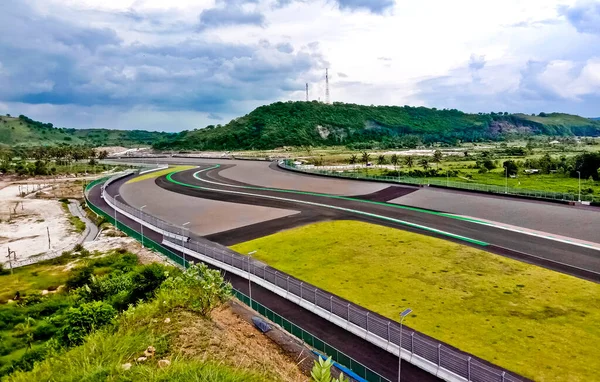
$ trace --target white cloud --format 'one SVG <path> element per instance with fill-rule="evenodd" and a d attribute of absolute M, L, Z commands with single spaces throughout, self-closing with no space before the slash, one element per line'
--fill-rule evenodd
<path fill-rule="evenodd" d="M 80 85 L 81 89 L 109 89 L 115 98 L 126 97 L 137 87 L 150 97 L 140 97 L 127 108 L 109 109 L 117 115 L 119 127 L 139 127 L 140 121 L 154 129 L 168 119 L 181 121 L 181 128 L 212 122 L 206 117 L 212 112 L 226 119 L 248 112 L 255 106 L 275 100 L 304 99 L 304 83 L 309 82 L 311 99 L 324 98 L 324 68 L 330 67 L 332 100 L 368 104 L 407 104 L 457 108 L 472 111 L 539 109 L 549 111 L 558 104 L 563 111 L 596 115 L 597 105 L 593 99 L 600 91 L 600 36 L 594 23 L 599 9 L 593 1 L 559 0 L 459 0 L 451 2 L 441 0 L 401 1 L 379 13 L 340 7 L 340 0 L 169 0 L 23 0 L 39 13 L 83 27 L 114 31 L 120 43 L 104 67 L 98 66 L 98 56 L 73 63 L 75 69 L 90 68 L 98 71 L 97 80 Z M 207 113 L 211 106 L 190 111 L 190 103 L 171 102 L 168 111 L 161 111 L 153 99 L 188 99 L 195 94 L 194 88 L 182 89 L 181 94 L 173 94 L 182 78 L 188 78 L 200 87 L 203 83 L 204 75 L 212 86 L 224 85 L 235 100 Z M 203 11 L 226 8 L 232 5 L 239 13 L 256 15 L 260 25 L 232 25 L 238 18 L 230 17 L 228 23 L 213 23 L 217 27 L 198 32 L 199 17 Z M 211 71 L 197 51 L 198 46 L 216 46 L 254 47 L 254 54 L 227 54 L 227 58 L 211 60 Z M 72 125 L 80 127 L 88 120 L 98 123 L 105 121 L 101 109 L 114 107 L 93 104 L 85 106 L 70 105 L 76 115 L 86 115 L 86 119 L 73 117 Z M 60 80 L 37 76 L 35 82 L 22 86 L 25 92 L 48 91 L 63 84 Z M 30 110 L 50 118 L 55 115 L 69 125 L 67 118 L 50 111 L 63 106 L 39 105 Z M 161 47 L 144 65 L 144 48 Z M 0 64 L 0 86 L 7 76 L 7 65 Z M 61 54 L 60 47 L 40 44 L 37 49 L 55 50 Z M 117 57 L 120 50 L 132 53 L 122 59 Z M 173 84 L 157 82 L 159 78 L 173 79 Z M 344 4 L 367 4 L 362 0 L 351 0 Z M 292 65 L 301 65 L 303 70 L 290 70 Z M 0 102 L 8 103 L 0 89 Z M 29 27 L 36 28 L 35 14 Z M 107 75 L 120 81 L 106 82 Z M 135 86 L 122 87 L 121 81 Z M 274 68 L 282 71 L 271 75 Z M 178 129 L 170 123 L 169 130 Z M 379 4 L 392 5 L 386 0 Z"/>

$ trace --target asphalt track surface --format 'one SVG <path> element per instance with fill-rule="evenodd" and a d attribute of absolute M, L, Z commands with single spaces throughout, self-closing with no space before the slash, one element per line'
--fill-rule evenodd
<path fill-rule="evenodd" d="M 309 332 L 385 377 L 392 381 L 398 380 L 398 357 L 343 329 L 287 300 L 267 290 L 256 284 L 252 283 L 252 295 L 253 299 Z M 402 361 L 402 380 L 412 382 L 429 382 L 440 381 L 442 380 L 409 363 Z M 114 217 L 115 211 L 101 198 L 100 187 L 99 184 L 90 190 L 89 197 L 91 203 Z M 247 295 L 249 294 L 248 280 L 230 273 L 225 273 L 225 277 L 234 287 Z M 141 229 L 140 224 L 122 215 L 117 213 L 118 226 L 125 225 L 140 233 Z M 112 183 L 106 188 L 106 192 L 113 196 L 119 193 L 119 187 L 129 179 L 125 178 Z M 162 235 L 147 229 L 143 232 L 146 237 L 158 243 L 162 243 Z M 181 254 L 168 247 L 168 249 L 181 257 Z"/>
<path fill-rule="evenodd" d="M 436 237 L 483 249 L 490 252 L 524 261 L 583 278 L 600 282 L 600 251 L 548 239 L 500 229 L 492 226 L 483 225 L 446 216 L 442 214 L 385 203 L 365 203 L 364 201 L 378 201 L 414 191 L 414 187 L 394 186 L 382 189 L 370 194 L 351 198 L 330 197 L 318 194 L 285 190 L 266 189 L 226 178 L 220 174 L 233 165 L 221 165 L 217 167 L 205 165 L 199 168 L 172 174 L 170 180 L 163 176 L 156 179 L 156 184 L 166 190 L 206 199 L 300 211 L 297 215 L 256 224 L 208 236 L 207 238 L 225 245 L 230 245 L 267 235 L 288 228 L 313 222 L 329 220 L 355 220 L 392 227 Z"/>

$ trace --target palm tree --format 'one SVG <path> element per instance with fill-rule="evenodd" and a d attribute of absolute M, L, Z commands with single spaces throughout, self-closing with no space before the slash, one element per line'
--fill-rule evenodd
<path fill-rule="evenodd" d="M 386 164 L 386 159 L 384 155 L 379 155 L 378 158 L 377 164 L 379 165 L 383 165 Z"/>
<path fill-rule="evenodd" d="M 419 162 L 420 167 L 421 165 L 426 171 L 429 167 L 429 162 L 426 158 L 422 158 Z"/>
<path fill-rule="evenodd" d="M 436 163 L 436 167 L 439 168 L 439 164 L 442 160 L 443 159 L 443 155 L 441 151 L 436 149 L 433 155 L 433 163 L 434 161 Z"/>
<path fill-rule="evenodd" d="M 370 154 L 365 151 L 365 152 L 362 153 L 362 161 L 365 165 L 365 168 L 368 175 L 368 164 L 370 160 Z"/>
<path fill-rule="evenodd" d="M 405 164 L 408 166 L 406 167 L 412 168 L 414 165 L 414 158 L 411 156 L 407 156 L 405 159 Z"/>
<path fill-rule="evenodd" d="M 370 160 L 370 154 L 365 151 L 365 152 L 362 153 L 362 162 L 367 166 Z"/>
<path fill-rule="evenodd" d="M 349 164 L 355 164 L 357 162 L 358 158 L 356 154 L 352 154 L 350 158 L 349 159 Z"/>
<path fill-rule="evenodd" d="M 394 169 L 397 170 L 397 166 L 399 162 L 399 157 L 395 154 L 393 154 L 390 159 L 390 163 L 394 166 Z"/>

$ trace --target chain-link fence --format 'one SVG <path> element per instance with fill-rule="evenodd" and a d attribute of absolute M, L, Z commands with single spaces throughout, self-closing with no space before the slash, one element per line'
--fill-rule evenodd
<path fill-rule="evenodd" d="M 121 209 L 153 225 L 156 224 L 162 230 L 184 236 L 186 238 L 180 241 L 171 239 L 173 243 L 242 271 L 248 277 L 261 279 L 272 285 L 277 287 L 361 329 L 368 335 L 373 335 L 387 344 L 400 345 L 400 323 L 383 317 L 279 271 L 249 257 L 240 254 L 226 247 L 194 235 L 188 239 L 184 234 L 184 227 L 178 227 L 134 208 L 120 201 L 116 201 L 108 193 L 104 193 L 104 199 Z M 431 338 L 407 328 L 402 332 L 402 348 L 412 356 L 428 361 L 431 366 L 439 368 L 474 382 L 516 382 L 520 379 L 492 365 L 487 364 Z M 145 239 L 144 243 L 166 255 L 172 260 L 181 265 L 188 263 L 172 252 L 165 253 L 164 247 Z M 139 240 L 141 236 L 135 231 L 121 224 L 119 228 L 129 235 Z M 114 224 L 114 218 L 87 202 L 96 213 L 104 216 Z M 126 175 L 121 174 L 113 177 L 105 183 L 105 187 L 113 181 Z"/>
<path fill-rule="evenodd" d="M 383 181 L 391 183 L 398 183 L 422 186 L 435 186 L 487 193 L 513 195 L 531 198 L 567 201 L 575 202 L 579 200 L 579 195 L 568 193 L 534 190 L 493 185 L 474 183 L 450 181 L 443 178 L 424 178 L 402 177 L 395 177 L 375 175 L 370 175 L 359 172 L 352 171 L 346 172 L 335 166 L 321 166 L 317 167 L 305 166 L 298 166 L 290 161 L 281 161 L 277 164 L 283 168 L 304 173 L 324 175 L 332 177 L 355 179 L 368 180 Z M 595 201 L 600 202 L 600 198 L 589 195 L 581 195 L 581 201 L 591 202 Z"/>
<path fill-rule="evenodd" d="M 251 299 L 246 295 L 235 289 L 233 294 L 241 301 L 288 332 L 301 340 L 316 350 L 332 357 L 333 360 L 350 369 L 360 377 L 370 382 L 384 382 L 389 380 L 355 360 L 351 357 L 340 351 L 331 345 L 283 317 L 256 301 Z"/>

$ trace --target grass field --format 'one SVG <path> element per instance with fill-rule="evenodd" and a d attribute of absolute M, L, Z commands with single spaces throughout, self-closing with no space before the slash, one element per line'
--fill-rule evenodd
<path fill-rule="evenodd" d="M 0 277 L 1 282 L 0 289 L 0 304 L 4 304 L 9 299 L 14 298 L 16 290 L 23 294 L 28 294 L 32 292 L 40 292 L 45 289 L 54 289 L 65 282 L 69 275 L 64 270 L 64 266 L 60 265 L 49 265 L 45 264 L 36 264 L 24 267 L 15 268 L 12 275 L 6 264 L 5 274 Z"/>
<path fill-rule="evenodd" d="M 178 171 L 189 170 L 197 166 L 187 166 L 178 166 L 170 167 L 166 169 L 158 171 L 154 171 L 134 178 L 128 181 L 127 183 L 133 183 L 141 181 L 148 179 L 152 179 L 157 178 L 161 176 L 166 175 L 172 172 Z"/>
<path fill-rule="evenodd" d="M 538 381 L 592 381 L 600 374 L 600 362 L 597 346 L 600 340 L 600 285 L 447 241 L 385 227 L 350 221 L 334 221 L 301 227 L 237 245 L 232 248 L 241 253 L 257 251 L 253 256 L 276 268 L 393 319 L 406 307 L 411 307 L 415 313 L 405 320 L 405 324 L 456 347 Z"/>

